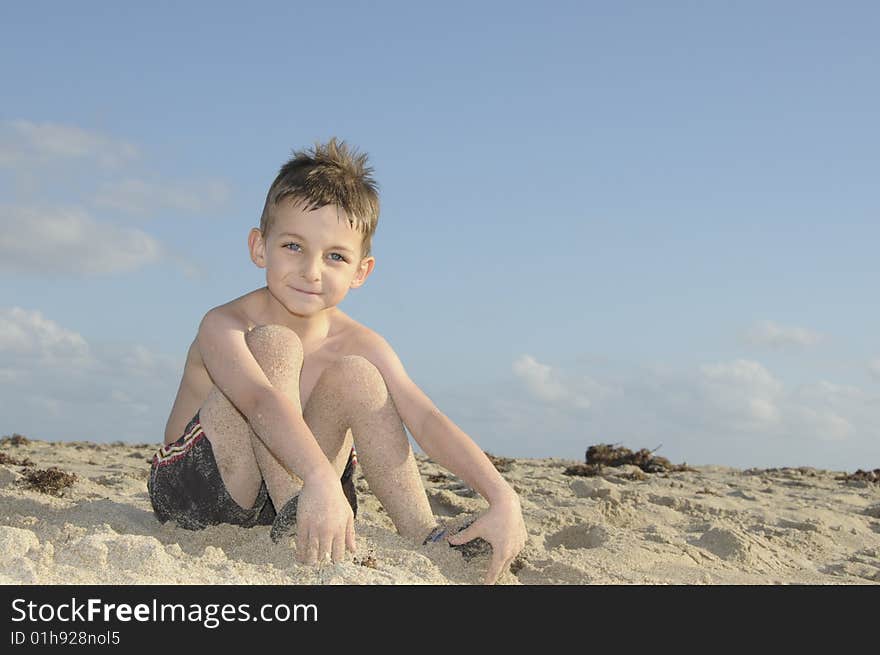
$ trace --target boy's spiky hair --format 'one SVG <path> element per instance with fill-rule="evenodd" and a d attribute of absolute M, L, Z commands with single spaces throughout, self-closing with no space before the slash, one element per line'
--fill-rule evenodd
<path fill-rule="evenodd" d="M 338 142 L 335 136 L 325 144 L 316 143 L 313 149 L 293 151 L 293 157 L 283 165 L 268 192 L 260 223 L 260 229 L 265 238 L 273 222 L 273 210 L 282 199 L 289 198 L 303 202 L 308 209 L 318 209 L 329 204 L 335 204 L 344 210 L 353 229 L 363 234 L 362 258 L 370 256 L 372 236 L 378 224 L 379 210 L 378 185 L 372 176 L 373 169 L 367 165 L 367 155 L 349 148 L 345 141 Z"/>

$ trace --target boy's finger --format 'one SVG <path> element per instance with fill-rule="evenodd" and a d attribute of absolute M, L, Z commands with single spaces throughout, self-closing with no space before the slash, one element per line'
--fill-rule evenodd
<path fill-rule="evenodd" d="M 307 557 L 308 543 L 308 531 L 307 526 L 301 525 L 297 528 L 296 541 L 296 560 L 301 563 L 305 562 Z"/>
<path fill-rule="evenodd" d="M 316 550 L 316 559 L 314 563 L 318 564 L 322 563 L 331 556 L 332 542 L 332 536 L 326 535 L 319 539 Z"/>
<path fill-rule="evenodd" d="M 335 564 L 341 562 L 345 553 L 345 535 L 338 535 L 333 539 L 332 550 L 332 560 Z"/>
<path fill-rule="evenodd" d="M 310 533 L 308 544 L 306 551 L 306 563 L 309 565 L 313 565 L 317 563 L 318 553 L 319 555 L 320 542 L 318 537 L 315 533 Z"/>
<path fill-rule="evenodd" d="M 493 555 L 488 568 L 487 573 L 484 579 L 484 584 L 493 585 L 497 581 L 500 576 L 503 569 L 504 560 L 500 555 L 493 552 Z"/>
<path fill-rule="evenodd" d="M 350 519 L 347 525 L 346 539 L 346 543 L 348 548 L 352 553 L 356 553 L 356 543 L 355 534 L 354 523 L 353 519 Z"/>
<path fill-rule="evenodd" d="M 479 535 L 477 523 L 475 522 L 463 530 L 447 537 L 448 542 L 454 545 L 461 545 L 478 537 Z"/>

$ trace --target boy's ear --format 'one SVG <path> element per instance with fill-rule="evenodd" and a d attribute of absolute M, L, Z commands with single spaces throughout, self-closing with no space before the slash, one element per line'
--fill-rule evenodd
<path fill-rule="evenodd" d="M 349 288 L 357 288 L 363 285 L 375 266 L 375 258 L 371 256 L 363 259 L 360 264 Z"/>
<path fill-rule="evenodd" d="M 257 228 L 252 228 L 249 233 L 248 242 L 251 259 L 259 268 L 266 268 L 265 253 L 265 243 L 261 231 Z"/>

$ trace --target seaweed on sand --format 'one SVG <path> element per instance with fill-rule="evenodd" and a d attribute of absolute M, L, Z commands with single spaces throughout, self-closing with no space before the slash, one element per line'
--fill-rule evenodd
<path fill-rule="evenodd" d="M 484 453 L 499 472 L 509 472 L 511 469 L 514 462 L 514 459 L 495 456 L 488 452 L 484 451 Z"/>
<path fill-rule="evenodd" d="M 632 465 L 636 466 L 645 473 L 660 473 L 684 471 L 694 471 L 686 463 L 677 465 L 672 464 L 667 458 L 652 455 L 660 446 L 651 451 L 643 449 L 634 452 L 627 448 L 608 444 L 591 445 L 587 450 L 585 463 L 567 467 L 563 474 L 569 475 L 588 476 L 602 475 L 604 467 L 616 467 L 624 465 Z M 637 476 L 630 476 L 640 480 Z"/>
<path fill-rule="evenodd" d="M 18 458 L 4 453 L 0 453 L 0 464 L 12 465 L 26 467 L 31 467 L 35 466 L 35 463 L 27 457 L 23 458 Z"/>
<path fill-rule="evenodd" d="M 356 557 L 353 559 L 354 563 L 368 568 L 377 569 L 377 561 L 372 552 L 360 559 Z"/>
<path fill-rule="evenodd" d="M 28 488 L 34 489 L 40 492 L 57 496 L 62 496 L 64 490 L 70 487 L 76 482 L 77 478 L 75 474 L 65 472 L 55 466 L 48 469 L 36 469 L 32 471 L 27 471 L 24 475 L 24 482 Z"/>
<path fill-rule="evenodd" d="M 27 437 L 14 432 L 12 436 L 5 436 L 0 439 L 0 446 L 5 445 L 11 445 L 16 446 L 27 445 L 31 442 Z"/>
<path fill-rule="evenodd" d="M 834 479 L 848 482 L 851 481 L 863 481 L 880 484 L 880 468 L 865 471 L 858 469 L 854 474 L 843 473 L 845 474 Z"/>

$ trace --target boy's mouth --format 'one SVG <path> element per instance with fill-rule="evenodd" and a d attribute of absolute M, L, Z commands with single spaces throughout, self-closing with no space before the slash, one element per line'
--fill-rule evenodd
<path fill-rule="evenodd" d="M 315 292 L 307 291 L 296 288 L 293 289 L 301 293 L 309 295 L 320 295 L 320 292 Z"/>

